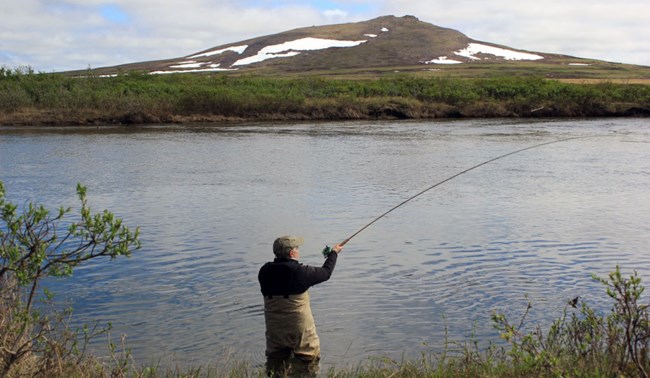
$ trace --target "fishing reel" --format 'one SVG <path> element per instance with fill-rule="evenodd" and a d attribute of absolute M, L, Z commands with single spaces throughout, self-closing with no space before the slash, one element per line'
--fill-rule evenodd
<path fill-rule="evenodd" d="M 326 245 L 324 249 L 323 248 L 322 253 L 325 258 L 330 254 L 333 252 L 332 248 Z"/>

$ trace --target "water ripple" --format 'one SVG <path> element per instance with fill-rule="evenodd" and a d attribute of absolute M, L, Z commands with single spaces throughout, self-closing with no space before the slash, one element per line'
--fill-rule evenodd
<path fill-rule="evenodd" d="M 75 205 L 75 182 L 87 183 L 92 209 L 107 208 L 141 230 L 143 248 L 128 259 L 97 261 L 78 268 L 71 280 L 50 279 L 45 283 L 63 298 L 71 300 L 78 322 L 112 322 L 114 339 L 124 332 L 137 360 L 219 361 L 233 351 L 261 366 L 264 361 L 264 320 L 256 271 L 271 258 L 272 239 L 285 233 L 304 235 L 306 243 L 301 250 L 303 264 L 321 265 L 320 248 L 344 238 L 383 212 L 429 185 L 491 158 L 531 145 L 568 136 L 604 136 L 563 142 L 518 154 L 472 171 L 405 205 L 354 238 L 345 248 L 331 280 L 309 290 L 323 350 L 323 365 L 358 363 L 369 356 L 415 354 L 441 346 L 447 336 L 458 340 L 473 332 L 482 340 L 498 337 L 488 325 L 494 309 L 519 317 L 530 299 L 533 303 L 530 322 L 546 322 L 578 294 L 604 307 L 603 289 L 590 275 L 605 275 L 618 264 L 627 272 L 637 268 L 641 276 L 650 274 L 650 226 L 648 120 L 484 120 L 437 122 L 403 122 L 287 123 L 144 127 L 125 132 L 117 127 L 91 133 L 84 129 L 0 132 L 0 178 L 18 204 L 35 197 L 50 206 Z M 98 351 L 107 350 L 104 338 L 93 345 Z M 615 132 L 623 137 L 604 137 Z"/>

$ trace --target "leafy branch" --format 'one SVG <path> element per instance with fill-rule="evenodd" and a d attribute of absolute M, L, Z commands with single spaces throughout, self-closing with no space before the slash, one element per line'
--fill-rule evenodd
<path fill-rule="evenodd" d="M 20 212 L 17 205 L 6 200 L 4 184 L 0 181 L 0 314 L 2 318 L 0 325 L 0 375 L 4 376 L 22 359 L 36 352 L 42 353 L 46 350 L 38 347 L 46 340 L 57 340 L 50 325 L 51 319 L 44 313 L 34 308 L 34 302 L 38 295 L 39 284 L 45 277 L 64 277 L 72 275 L 73 269 L 86 261 L 100 257 L 130 256 L 131 252 L 140 248 L 139 227 L 132 231 L 118 218 L 108 211 L 93 213 L 87 203 L 87 187 L 77 184 L 77 195 L 82 205 L 76 218 L 71 215 L 72 209 L 62 207 L 55 211 L 50 211 L 43 206 L 27 203 Z M 61 343 L 49 344 L 49 351 L 60 350 L 54 356 L 68 356 L 75 353 L 64 353 L 60 351 Z M 45 300 L 51 302 L 53 296 L 45 290 Z M 64 340 L 70 340 L 70 334 Z"/>

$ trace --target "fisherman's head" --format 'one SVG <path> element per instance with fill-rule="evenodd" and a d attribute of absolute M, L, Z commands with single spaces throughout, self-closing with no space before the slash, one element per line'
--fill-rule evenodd
<path fill-rule="evenodd" d="M 297 258 L 297 248 L 305 243 L 303 237 L 291 236 L 283 236 L 276 239 L 273 244 L 273 251 L 276 257 L 283 258 Z M 296 252 L 293 257 L 291 252 L 292 252 L 295 248 Z"/>

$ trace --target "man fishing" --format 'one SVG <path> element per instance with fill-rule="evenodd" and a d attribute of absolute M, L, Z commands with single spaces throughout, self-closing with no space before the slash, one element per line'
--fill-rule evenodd
<path fill-rule="evenodd" d="M 333 272 L 339 252 L 343 249 L 343 244 L 336 244 L 328 255 L 322 267 L 307 266 L 299 263 L 299 246 L 304 244 L 304 238 L 292 236 L 283 236 L 276 239 L 273 244 L 274 260 L 263 265 L 259 272 L 258 278 L 264 299 L 264 309 L 266 328 L 266 341 L 267 373 L 271 376 L 284 373 L 291 366 L 312 375 L 317 374 L 320 357 L 320 344 L 311 310 L 308 289 L 312 286 L 328 280 Z"/>

